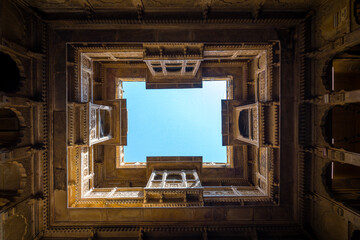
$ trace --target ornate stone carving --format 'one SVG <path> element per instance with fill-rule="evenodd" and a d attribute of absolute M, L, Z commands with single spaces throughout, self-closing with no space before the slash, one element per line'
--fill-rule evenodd
<path fill-rule="evenodd" d="M 151 206 L 196 206 L 194 205 L 203 206 L 203 190 L 196 170 L 173 170 L 169 171 L 165 170 L 154 170 L 151 174 L 147 185 L 144 190 L 144 207 Z"/>
<path fill-rule="evenodd" d="M 10 162 L 4 163 L 0 163 L 0 190 L 3 194 L 3 196 L 7 196 L 10 199 L 14 197 L 19 196 L 23 192 L 27 182 L 27 176 L 26 171 L 22 164 L 18 162 L 14 161 Z"/>
<path fill-rule="evenodd" d="M 259 117 L 262 114 L 259 114 L 259 102 L 254 104 L 247 105 L 241 106 L 234 106 L 232 110 L 233 111 L 231 120 L 233 123 L 233 135 L 235 139 L 243 142 L 248 143 L 259 146 L 262 135 L 259 131 L 260 128 L 259 123 L 260 125 Z"/>
<path fill-rule="evenodd" d="M 81 61 L 80 68 L 81 73 L 80 78 L 80 94 L 81 98 L 80 99 L 81 102 L 88 102 L 92 99 L 90 99 L 92 90 L 91 88 L 92 84 L 92 63 L 90 59 L 86 55 L 82 54 L 80 54 Z"/>
<path fill-rule="evenodd" d="M 93 184 L 94 178 L 92 153 L 93 145 L 99 142 L 99 111 L 108 107 L 109 111 L 126 110 L 122 104 L 119 109 L 114 105 L 107 107 L 107 102 L 103 100 L 93 103 L 91 98 L 92 88 L 92 65 L 93 57 L 97 61 L 122 61 L 121 66 L 125 65 L 124 60 L 131 57 L 134 62 L 151 61 L 158 61 L 153 56 L 164 59 L 165 68 L 171 56 L 166 53 L 168 49 L 152 45 L 143 53 L 141 46 L 125 46 L 111 47 L 104 51 L 99 51 L 102 47 L 87 47 L 77 48 L 81 57 L 80 82 L 85 83 L 79 85 L 79 91 L 82 95 L 81 100 L 89 103 L 75 104 L 77 108 L 69 108 L 70 116 L 76 116 L 68 120 L 73 125 L 78 121 L 83 123 L 80 131 L 83 135 L 82 141 L 76 141 L 82 144 L 74 147 L 82 149 L 79 153 L 80 159 L 76 161 L 70 161 L 72 171 L 76 171 L 76 179 L 71 174 L 69 187 L 75 190 L 76 194 L 69 194 L 69 197 L 76 196 L 76 200 L 69 204 L 73 207 L 111 207 L 134 206 L 154 207 L 158 206 L 167 207 L 202 206 L 206 203 L 226 204 L 226 202 L 235 202 L 242 205 L 261 204 L 269 204 L 272 200 L 270 195 L 260 187 L 242 188 L 238 186 L 213 189 L 209 187 L 202 188 L 198 175 L 192 179 L 188 179 L 189 173 L 195 171 L 196 175 L 200 171 L 202 164 L 198 163 L 200 167 L 196 170 L 167 170 L 167 176 L 177 173 L 179 179 L 168 180 L 163 173 L 161 180 L 150 180 L 145 188 L 130 187 L 126 189 L 114 188 L 94 188 Z M 210 62 L 214 59 L 225 61 L 230 57 L 228 65 L 233 61 L 237 61 L 259 55 L 258 68 L 259 73 L 264 72 L 264 101 L 269 98 L 269 80 L 266 70 L 266 61 L 270 61 L 268 52 L 272 48 L 268 44 L 262 45 L 245 45 L 206 46 L 195 56 L 201 60 Z M 250 122 L 253 126 L 250 133 L 252 140 L 259 142 L 264 134 L 264 128 L 262 124 L 267 120 L 264 116 L 264 108 L 254 107 L 262 103 L 256 103 L 253 108 L 249 108 L 251 118 Z M 181 56 L 190 56 L 186 61 L 191 60 L 191 47 L 181 49 Z M 262 169 L 259 174 L 266 187 L 270 178 L 264 178 Z M 154 46 L 159 49 L 158 56 L 152 55 L 151 50 Z M 233 89 L 228 87 L 228 96 L 234 97 Z M 182 71 L 188 66 L 182 59 L 181 66 Z M 243 184 L 244 179 L 237 179 L 236 183 Z M 215 168 L 220 166 L 219 164 L 207 164 Z M 268 103 L 261 107 L 270 107 L 272 103 Z M 124 155 L 120 148 L 118 155 Z M 226 169 L 229 165 L 220 164 Z M 124 163 L 122 166 L 133 167 Z M 244 62 L 239 65 L 245 68 Z M 76 126 L 70 132 L 75 132 Z M 76 134 L 71 137 L 76 140 Z M 106 72 L 102 70 L 102 76 Z M 120 90 L 118 97 L 122 95 Z M 145 164 L 139 164 L 140 168 Z M 159 163 L 164 161 L 160 158 Z M 182 45 L 173 46 L 177 48 Z M 243 74 L 248 74 L 245 70 Z M 116 143 L 109 140 L 112 144 Z"/>
<path fill-rule="evenodd" d="M 82 70 L 81 73 L 81 102 L 88 102 L 89 100 L 89 94 L 90 86 L 89 88 L 90 82 L 90 74 L 86 71 Z"/>
<path fill-rule="evenodd" d="M 89 134 L 90 142 L 94 141 L 95 139 L 96 141 L 97 136 L 96 131 L 97 113 L 96 108 L 91 108 L 90 111 L 90 117 L 89 121 L 90 119 L 89 129 L 90 133 Z"/>
<path fill-rule="evenodd" d="M 265 70 L 259 73 L 258 72 L 259 89 L 259 100 L 262 101 L 266 101 L 267 99 L 267 87 L 266 74 Z"/>
<path fill-rule="evenodd" d="M 279 146 L 279 102 L 273 102 L 263 103 L 259 102 L 252 104 L 236 106 L 236 101 L 223 101 L 222 108 L 222 125 L 223 145 L 231 145 L 243 143 L 251 144 L 257 146 Z"/>
<path fill-rule="evenodd" d="M 259 158 L 259 162 L 258 166 L 259 172 L 262 176 L 266 177 L 267 173 L 267 169 L 268 155 L 268 148 L 259 148 L 260 155 Z"/>
<path fill-rule="evenodd" d="M 251 113 L 253 122 L 252 127 L 252 135 L 254 140 L 256 141 L 258 140 L 259 132 L 259 121 L 258 116 L 259 118 L 258 110 L 256 109 L 251 109 Z"/>

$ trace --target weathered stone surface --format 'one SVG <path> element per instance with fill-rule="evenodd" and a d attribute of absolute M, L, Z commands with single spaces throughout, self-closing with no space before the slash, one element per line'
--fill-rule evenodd
<path fill-rule="evenodd" d="M 15 122 L 19 122 L 19 140 L 0 149 L 0 170 L 4 180 L 0 185 L 0 239 L 11 239 L 201 239 L 306 239 L 308 235 L 315 239 L 353 239 L 360 229 L 359 205 L 358 138 L 358 80 L 360 32 L 358 1 L 302 0 L 226 0 L 183 1 L 177 0 L 106 0 L 39 1 L 5 0 L 0 2 L 0 51 L 16 63 L 20 80 L 13 92 L 0 91 L 0 108 L 16 112 L 14 120 L 0 118 L 0 134 L 7 137 Z M 257 136 L 254 142 L 233 142 L 232 137 L 239 136 L 238 119 L 227 105 L 223 112 L 223 134 L 227 144 L 228 162 L 187 165 L 176 157 L 167 161 L 161 169 L 142 163 L 128 163 L 123 158 L 127 131 L 124 111 L 131 111 L 114 102 L 124 102 L 119 91 L 119 81 L 146 81 L 148 89 L 202 87 L 202 80 L 228 80 L 228 100 L 233 102 L 235 108 L 259 104 L 259 114 L 248 114 L 249 138 Z M 146 191 L 147 182 L 156 185 L 155 179 L 148 179 L 152 171 L 173 170 L 182 180 L 169 184 L 166 178 L 158 182 L 162 186 Z M 181 70 L 169 78 L 163 65 L 160 79 L 152 78 L 151 67 L 155 60 L 162 64 L 181 62 Z M 191 79 L 182 79 L 189 59 L 200 66 Z M 150 65 L 146 63 L 151 51 L 157 52 Z M 196 191 L 188 186 L 192 182 L 202 187 Z M 14 138 L 2 137 L 2 147 Z M 192 181 L 189 171 L 195 171 L 199 177 Z M 119 135 L 101 133 L 123 129 Z M 202 46 L 191 54 L 191 45 Z M 333 110 L 335 106 L 344 110 L 341 114 Z M 14 81 L 5 75 L 1 81 Z M 106 117 L 105 109 L 111 112 L 111 117 Z M 123 112 L 114 118 L 120 108 Z"/>

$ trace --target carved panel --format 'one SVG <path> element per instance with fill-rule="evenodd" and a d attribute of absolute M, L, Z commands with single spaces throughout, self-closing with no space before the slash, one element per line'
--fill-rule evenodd
<path fill-rule="evenodd" d="M 84 196 L 90 189 L 90 183 L 88 178 L 86 177 L 90 175 L 89 174 L 85 175 L 83 174 L 84 172 L 89 173 L 89 148 L 85 147 L 82 147 L 81 149 L 80 158 L 81 170 L 80 168 L 81 184 L 81 195 Z"/>
<path fill-rule="evenodd" d="M 90 111 L 90 117 L 89 132 L 90 142 L 91 142 L 97 138 L 96 129 L 96 121 L 97 119 L 96 108 L 91 108 Z"/>
<path fill-rule="evenodd" d="M 81 63 L 82 69 L 90 70 L 92 69 L 91 60 L 83 55 L 82 56 L 81 61 L 82 61 Z"/>
<path fill-rule="evenodd" d="M 267 86 L 266 75 L 266 71 L 264 70 L 258 74 L 259 88 L 259 100 L 263 102 L 265 102 L 267 99 Z"/>
<path fill-rule="evenodd" d="M 267 173 L 267 169 L 268 153 L 268 149 L 266 148 L 259 148 L 259 152 L 260 152 L 258 168 L 259 168 L 259 172 L 262 176 L 266 177 Z"/>
<path fill-rule="evenodd" d="M 204 197 L 208 198 L 219 197 L 259 197 L 263 196 L 262 197 L 266 196 L 264 193 L 253 187 L 247 187 L 247 189 L 245 189 L 241 187 L 224 187 L 216 189 L 211 189 L 211 187 L 207 188 L 204 189 Z"/>
<path fill-rule="evenodd" d="M 258 108 L 255 108 L 251 109 L 252 118 L 253 122 L 252 128 L 253 134 L 252 136 L 253 140 L 258 141 L 259 132 L 257 131 L 259 131 L 258 126 Z"/>
<path fill-rule="evenodd" d="M 69 145 L 73 145 L 75 142 L 75 108 L 73 105 L 69 105 L 68 108 L 68 141 Z"/>
<path fill-rule="evenodd" d="M 92 191 L 88 193 L 83 197 L 86 197 L 82 199 L 89 198 L 106 198 L 109 193 L 110 192 L 102 191 Z"/>
<path fill-rule="evenodd" d="M 112 198 L 143 198 L 144 196 L 144 192 L 142 191 L 119 191 L 115 192 L 112 196 Z"/>
<path fill-rule="evenodd" d="M 237 191 L 240 196 L 264 196 L 264 193 L 258 190 L 239 190 Z"/>
<path fill-rule="evenodd" d="M 232 120 L 228 120 L 233 122 L 232 132 L 233 134 L 233 141 L 244 142 L 257 146 L 262 143 L 259 141 L 262 137 L 263 133 L 259 131 L 262 123 L 261 118 L 263 114 L 260 112 L 259 114 L 259 109 L 261 109 L 260 103 L 251 104 L 232 107 Z"/>
<path fill-rule="evenodd" d="M 85 176 L 89 174 L 89 154 L 88 149 L 84 147 L 84 148 L 81 149 L 81 166 L 82 176 Z"/>
<path fill-rule="evenodd" d="M 81 94 L 81 102 L 88 102 L 89 100 L 89 88 L 90 82 L 89 84 L 90 78 L 90 73 L 86 71 L 82 70 L 81 73 L 81 88 L 80 86 Z"/>
<path fill-rule="evenodd" d="M 80 82 L 80 101 L 83 102 L 89 102 L 91 97 L 91 92 L 92 92 L 91 88 L 92 80 L 92 63 L 90 59 L 86 55 L 81 53 L 81 65 L 80 69 L 81 73 L 80 75 L 80 79 L 79 84 Z"/>
<path fill-rule="evenodd" d="M 223 190 L 219 190 L 217 191 L 204 191 L 204 197 L 212 197 L 217 196 L 226 197 L 230 196 L 234 197 L 232 196 L 237 196 L 237 195 L 234 191 L 230 190 L 232 191 Z"/>

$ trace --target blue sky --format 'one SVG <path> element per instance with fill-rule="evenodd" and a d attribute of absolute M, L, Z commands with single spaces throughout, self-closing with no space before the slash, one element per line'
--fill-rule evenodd
<path fill-rule="evenodd" d="M 203 88 L 183 89 L 145 89 L 145 82 L 123 82 L 124 96 L 127 100 L 128 118 L 128 139 L 124 157 L 125 162 L 146 162 L 146 156 L 203 156 L 203 162 L 226 162 L 226 147 L 222 146 L 221 127 L 221 100 L 226 98 L 226 81 L 203 81 Z"/>

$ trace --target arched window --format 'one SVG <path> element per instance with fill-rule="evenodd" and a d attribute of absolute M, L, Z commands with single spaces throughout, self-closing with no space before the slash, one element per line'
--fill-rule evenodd
<path fill-rule="evenodd" d="M 360 238 L 360 230 L 355 230 L 352 235 L 351 240 L 359 240 Z"/>
<path fill-rule="evenodd" d="M 26 233 L 28 232 L 29 227 L 27 222 L 25 218 L 21 215 L 13 215 L 9 217 L 9 218 L 5 220 L 2 231 L 3 231 L 3 238 L 4 240 L 21 239 L 27 239 Z"/>
<path fill-rule="evenodd" d="M 21 133 L 22 127 L 20 121 L 16 113 L 10 109 L 6 109 L 2 108 L 4 109 L 0 109 L 0 150 L 10 149 L 14 147 L 21 141 L 21 137 L 23 136 L 22 131 Z"/>
<path fill-rule="evenodd" d="M 239 131 L 242 137 L 249 138 L 249 110 L 245 109 L 240 112 L 238 122 Z"/>
<path fill-rule="evenodd" d="M 349 104 L 342 106 L 336 106 L 331 109 L 326 116 L 324 120 L 323 129 L 323 133 L 326 141 L 332 146 L 336 148 L 342 148 L 348 151 L 353 152 L 360 153 L 360 104 Z"/>
<path fill-rule="evenodd" d="M 327 70 L 327 76 L 325 81 L 325 85 L 328 90 L 337 91 L 343 90 L 350 91 L 360 89 L 360 45 L 356 45 L 342 53 L 333 58 Z"/>
<path fill-rule="evenodd" d="M 106 110 L 100 110 L 100 138 L 106 137 L 110 135 L 110 120 L 111 122 L 110 116 L 110 112 Z"/>
<path fill-rule="evenodd" d="M 14 197 L 19 196 L 26 184 L 26 172 L 21 163 L 14 162 L 2 163 L 0 165 L 0 194 L 1 202 L 4 203 L 0 205 L 4 205 L 8 202 L 5 200 L 10 200 Z"/>
<path fill-rule="evenodd" d="M 360 167 L 355 166 L 353 165 L 336 162 L 331 162 L 327 168 L 325 176 L 326 176 L 326 186 L 332 196 L 335 200 L 340 202 L 349 207 L 359 212 L 360 212 Z"/>
<path fill-rule="evenodd" d="M 7 54 L 0 52 L 0 62 L 2 66 L 3 69 L 2 74 L 2 79 L 0 82 L 0 91 L 2 91 L 8 93 L 14 93 L 20 90 L 22 77 L 21 77 L 19 69 L 16 62 Z"/>

